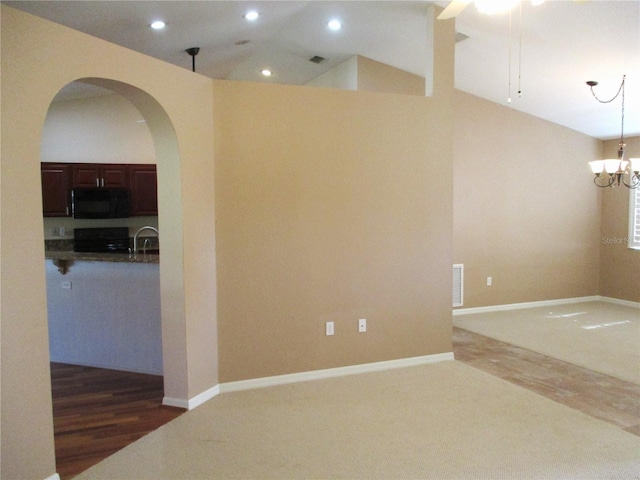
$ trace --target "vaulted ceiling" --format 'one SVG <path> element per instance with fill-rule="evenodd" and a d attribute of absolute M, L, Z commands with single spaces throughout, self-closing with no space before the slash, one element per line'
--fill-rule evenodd
<path fill-rule="evenodd" d="M 196 60 L 196 71 L 211 78 L 302 84 L 356 54 L 420 75 L 424 75 L 426 53 L 430 45 L 426 25 L 428 1 L 290 1 L 4 1 L 8 5 L 191 70 L 192 58 L 184 51 L 191 47 L 200 47 Z M 536 8 L 526 1 L 510 13 L 490 16 L 480 13 L 471 4 L 456 19 L 456 31 L 467 37 L 456 44 L 455 85 L 458 89 L 602 139 L 619 138 L 621 128 L 621 96 L 609 103 L 600 103 L 594 98 L 585 82 L 592 79 L 599 83 L 594 92 L 605 101 L 614 97 L 625 74 L 625 137 L 640 134 L 640 0 L 610 1 L 599 0 L 559 1 L 548 0 Z M 340 31 L 330 31 L 326 22 L 335 18 L 343 22 Z M 155 31 L 148 26 L 159 19 L 167 23 L 165 30 Z M 243 15 L 252 8 L 261 15 L 254 21 L 247 21 Z M 268 78 L 259 73 L 266 67 L 274 74 Z M 320 63 L 309 62 L 314 55 L 326 58 Z M 446 6 L 448 1 L 438 2 L 438 6 Z"/>

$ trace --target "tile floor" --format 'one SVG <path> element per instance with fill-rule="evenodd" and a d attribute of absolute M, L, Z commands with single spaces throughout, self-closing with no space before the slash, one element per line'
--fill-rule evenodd
<path fill-rule="evenodd" d="M 557 402 L 617 426 L 626 431 L 640 436 L 640 385 L 599 373 L 510 344 L 474 333 L 454 326 L 453 333 L 454 356 L 456 360 L 537 393 Z"/>

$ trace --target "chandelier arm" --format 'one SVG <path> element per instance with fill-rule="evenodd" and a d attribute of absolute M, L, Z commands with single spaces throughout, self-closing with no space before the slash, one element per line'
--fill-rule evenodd
<path fill-rule="evenodd" d="M 603 185 L 599 184 L 597 180 L 602 179 L 604 178 L 599 175 L 596 175 L 593 180 L 595 185 L 600 188 L 605 188 L 610 187 L 613 185 L 614 181 L 613 176 L 610 176 L 606 181 L 607 183 Z"/>
<path fill-rule="evenodd" d="M 627 188 L 634 189 L 640 187 L 640 175 L 630 173 L 629 178 L 630 178 L 630 182 L 628 185 L 624 180 L 624 178 L 622 178 L 622 182 Z"/>

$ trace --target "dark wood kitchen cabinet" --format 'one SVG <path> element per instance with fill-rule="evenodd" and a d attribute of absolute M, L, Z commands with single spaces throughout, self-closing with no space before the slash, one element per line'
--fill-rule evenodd
<path fill-rule="evenodd" d="M 48 217 L 71 216 L 71 189 L 76 188 L 126 188 L 131 190 L 131 201 L 130 216 L 157 216 L 158 212 L 157 201 L 157 182 L 156 165 L 150 164 L 94 164 L 60 163 L 41 163 L 41 171 L 43 206 L 43 216 Z"/>
<path fill-rule="evenodd" d="M 130 165 L 129 173 L 131 196 L 131 216 L 156 216 L 158 213 L 157 190 L 157 179 L 156 166 L 148 164 Z"/>
<path fill-rule="evenodd" d="M 118 188 L 129 188 L 129 183 L 128 178 L 129 166 L 124 164 L 74 164 L 72 167 L 72 182 L 73 188 L 79 187 Z"/>
<path fill-rule="evenodd" d="M 71 166 L 67 164 L 41 163 L 41 170 L 42 193 L 43 209 L 43 215 L 47 217 L 60 217 L 69 216 L 71 211 L 70 199 L 71 183 Z"/>

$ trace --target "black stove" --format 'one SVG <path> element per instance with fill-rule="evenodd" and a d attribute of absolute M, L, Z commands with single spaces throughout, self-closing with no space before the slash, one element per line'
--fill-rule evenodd
<path fill-rule="evenodd" d="M 105 227 L 103 228 L 78 228 L 74 229 L 74 239 L 73 243 L 75 252 L 117 253 L 128 253 L 130 245 L 129 230 L 127 227 Z"/>

